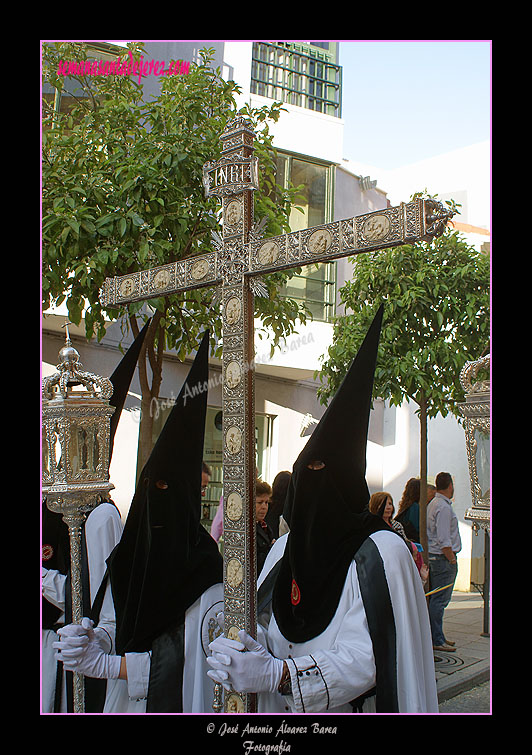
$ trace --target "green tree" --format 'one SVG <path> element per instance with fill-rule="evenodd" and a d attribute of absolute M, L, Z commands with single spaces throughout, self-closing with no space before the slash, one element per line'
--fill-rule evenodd
<path fill-rule="evenodd" d="M 420 425 L 420 534 L 426 558 L 427 420 L 439 414 L 445 417 L 449 412 L 460 418 L 458 405 L 465 397 L 459 381 L 459 374 L 466 361 L 476 360 L 485 350 L 489 342 L 489 258 L 469 245 L 459 233 L 448 227 L 443 235 L 432 241 L 359 255 L 353 260 L 355 264 L 353 276 L 340 291 L 346 314 L 335 319 L 333 341 L 323 361 L 320 377 L 322 384 L 318 392 L 322 404 L 335 393 L 362 341 L 377 308 L 385 301 L 382 330 L 375 376 L 373 396 L 389 400 L 391 405 L 400 406 L 405 399 L 416 404 Z"/>
<path fill-rule="evenodd" d="M 159 96 L 145 102 L 138 75 L 90 75 L 87 46 L 75 43 L 43 44 L 43 81 L 61 91 L 66 85 L 60 60 L 80 64 L 77 72 L 70 65 L 69 82 L 74 104 L 69 113 L 61 114 L 43 101 L 42 174 L 42 207 L 43 309 L 66 302 L 70 319 L 78 325 L 83 317 L 87 339 L 104 337 L 106 321 L 121 319 L 125 333 L 130 327 L 136 336 L 148 311 L 145 302 L 130 304 L 126 310 L 102 307 L 98 293 L 106 277 L 130 273 L 212 250 L 219 217 L 217 199 L 203 195 L 202 165 L 220 157 L 220 136 L 227 122 L 240 114 L 253 123 L 257 136 L 255 147 L 260 167 L 260 188 L 255 194 L 255 219 L 265 221 L 264 236 L 290 231 L 288 220 L 296 189 L 281 191 L 275 184 L 275 154 L 268 125 L 280 118 L 281 104 L 255 109 L 246 106 L 237 111 L 234 97 L 240 90 L 233 81 L 226 82 L 211 65 L 213 50 L 202 50 L 200 64 L 191 64 L 188 74 L 161 76 Z M 153 316 L 139 363 L 142 392 L 140 440 L 141 458 L 145 459 L 152 447 L 152 401 L 160 395 L 164 350 L 173 348 L 181 360 L 196 346 L 199 334 L 208 326 L 215 341 L 221 334 L 221 318 L 213 300 L 214 289 L 203 289 L 149 301 Z M 278 294 L 288 275 L 273 274 L 265 278 L 269 295 L 256 298 L 256 314 L 273 334 L 272 348 L 294 330 L 296 319 L 303 323 L 309 313 L 296 302 Z M 130 43 L 125 59 L 139 60 L 144 52 L 143 43 Z"/>

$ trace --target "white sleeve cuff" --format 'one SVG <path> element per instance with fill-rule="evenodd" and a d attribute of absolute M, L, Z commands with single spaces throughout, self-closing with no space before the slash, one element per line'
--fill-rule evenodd
<path fill-rule="evenodd" d="M 326 712 L 330 706 L 329 691 L 324 677 L 318 665 L 312 656 L 305 656 L 294 659 L 290 658 L 285 659 L 291 676 L 292 698 L 287 700 L 292 708 L 297 712 L 303 713 L 308 712 Z"/>
<path fill-rule="evenodd" d="M 150 672 L 151 660 L 151 652 L 145 652 L 143 653 L 126 653 L 127 678 L 128 684 L 128 694 L 130 699 L 135 700 L 146 699 L 148 694 Z"/>
<path fill-rule="evenodd" d="M 63 611 L 65 607 L 65 586 L 66 576 L 55 570 L 46 570 L 42 572 L 42 595 L 47 601 Z"/>

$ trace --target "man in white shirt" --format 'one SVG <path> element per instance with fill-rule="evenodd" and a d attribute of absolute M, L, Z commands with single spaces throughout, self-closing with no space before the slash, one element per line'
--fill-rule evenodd
<path fill-rule="evenodd" d="M 452 499 L 454 495 L 454 485 L 451 475 L 447 472 L 440 472 L 436 478 L 436 494 L 427 508 L 427 527 L 431 592 L 441 588 L 430 597 L 429 612 L 433 645 L 434 649 L 449 652 L 455 652 L 454 641 L 446 640 L 443 629 L 443 620 L 444 610 L 450 601 L 457 574 L 457 554 L 462 549 L 457 516 L 452 508 Z"/>

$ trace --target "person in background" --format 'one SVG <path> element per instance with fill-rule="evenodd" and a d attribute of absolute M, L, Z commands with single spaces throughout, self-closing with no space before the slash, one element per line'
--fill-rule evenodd
<path fill-rule="evenodd" d="M 436 477 L 436 493 L 427 509 L 427 528 L 431 592 L 445 586 L 429 597 L 429 615 L 434 649 L 450 652 L 455 652 L 454 641 L 446 639 L 443 630 L 443 619 L 444 611 L 450 601 L 457 574 L 457 554 L 462 549 L 457 516 L 452 508 L 452 500 L 454 496 L 454 482 L 449 472 L 440 472 Z"/>
<path fill-rule="evenodd" d="M 417 543 L 420 543 L 419 522 L 420 478 L 410 478 L 406 484 L 400 501 L 397 515 L 395 518 L 403 527 L 406 535 L 409 539 Z M 427 506 L 436 493 L 436 489 L 434 485 L 429 484 L 427 487 Z"/>
<path fill-rule="evenodd" d="M 429 575 L 429 567 L 425 564 L 416 544 L 407 538 L 405 531 L 400 522 L 393 518 L 394 511 L 393 500 L 390 494 L 384 491 L 373 493 L 370 499 L 369 506 L 370 512 L 380 517 L 396 532 L 404 539 L 413 557 L 424 585 L 426 583 Z"/>
<path fill-rule="evenodd" d="M 372 495 L 368 504 L 370 512 L 382 518 L 389 526 L 406 540 L 406 535 L 403 527 L 398 521 L 393 519 L 394 509 L 392 496 L 387 491 L 380 491 L 373 494 Z"/>
<path fill-rule="evenodd" d="M 396 519 L 402 526 L 408 538 L 416 542 L 420 542 L 419 533 L 419 510 L 420 482 L 419 478 L 410 478 L 406 484 L 400 500 Z"/>
<path fill-rule="evenodd" d="M 282 516 L 287 492 L 291 476 L 291 472 L 287 471 L 281 471 L 276 476 L 272 484 L 272 493 L 267 513 L 265 518 L 266 522 L 270 527 L 276 540 L 279 536 L 279 529 L 280 517 Z"/>
<path fill-rule="evenodd" d="M 201 489 L 201 495 L 203 499 L 206 494 L 207 487 L 210 481 L 211 475 L 212 477 L 212 472 L 209 466 L 203 461 L 202 464 Z"/>
<path fill-rule="evenodd" d="M 257 480 L 256 485 L 256 533 L 257 574 L 259 574 L 269 551 L 275 539 L 272 530 L 265 520 L 269 507 L 269 503 L 272 493 L 272 489 L 269 484 L 261 480 Z"/>

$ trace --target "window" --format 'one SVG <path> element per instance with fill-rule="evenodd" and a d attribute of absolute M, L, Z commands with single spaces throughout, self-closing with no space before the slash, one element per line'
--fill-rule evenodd
<path fill-rule="evenodd" d="M 334 263 L 324 263 L 312 268 L 307 267 L 302 269 L 302 274 L 292 276 L 283 288 L 282 295 L 303 302 L 312 314 L 314 320 L 324 322 L 330 322 L 334 316 L 335 298 L 336 269 Z"/>
<path fill-rule="evenodd" d="M 202 509 L 201 520 L 205 527 L 209 530 L 217 510 L 223 490 L 223 449 L 222 426 L 222 412 L 220 408 L 207 407 L 204 448 L 204 460 L 210 467 L 212 474 L 205 496 L 202 500 Z M 255 457 L 259 478 L 268 481 L 269 477 L 269 470 L 270 454 L 272 443 L 272 428 L 273 418 L 268 415 L 256 413 L 255 418 Z"/>
<path fill-rule="evenodd" d="M 251 92 L 266 97 L 341 118 L 341 67 L 334 62 L 334 54 L 328 51 L 330 43 L 291 43 L 279 42 L 274 44 L 261 42 L 253 42 L 251 85 Z"/>
<path fill-rule="evenodd" d="M 277 161 L 277 183 L 282 186 L 287 186 L 290 181 L 295 186 L 303 186 L 300 192 L 301 198 L 297 205 L 304 211 L 293 208 L 290 217 L 290 226 L 292 231 L 301 230 L 329 222 L 332 214 L 333 168 L 328 164 L 316 162 L 285 154 L 279 153 Z M 316 321 L 331 322 L 335 308 L 336 274 L 336 264 L 331 262 L 317 265 L 304 267 L 300 275 L 294 275 L 289 279 L 282 292 L 285 296 L 304 302 Z"/>

